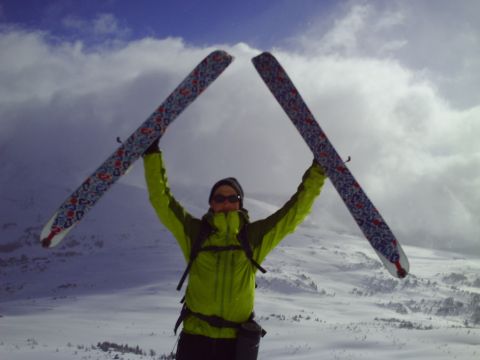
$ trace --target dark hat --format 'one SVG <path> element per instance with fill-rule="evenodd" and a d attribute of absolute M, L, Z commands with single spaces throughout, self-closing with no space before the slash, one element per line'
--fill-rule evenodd
<path fill-rule="evenodd" d="M 230 177 L 220 180 L 214 184 L 211 190 L 209 197 L 209 204 L 212 200 L 212 198 L 215 193 L 216 190 L 221 186 L 225 185 L 229 186 L 235 190 L 240 197 L 240 206 L 243 207 L 243 203 L 244 193 L 242 188 L 238 180 L 233 177 Z"/>

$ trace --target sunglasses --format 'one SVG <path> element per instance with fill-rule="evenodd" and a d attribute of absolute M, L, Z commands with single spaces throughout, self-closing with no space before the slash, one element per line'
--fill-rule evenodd
<path fill-rule="evenodd" d="M 225 203 L 223 202 L 227 201 L 230 203 L 236 203 L 240 201 L 240 196 L 238 195 L 232 195 L 226 196 L 218 194 L 214 196 L 212 198 L 215 203 L 220 204 Z"/>

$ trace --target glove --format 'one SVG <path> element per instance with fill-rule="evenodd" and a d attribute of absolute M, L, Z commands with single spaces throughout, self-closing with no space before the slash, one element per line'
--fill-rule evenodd
<path fill-rule="evenodd" d="M 143 156 L 154 153 L 158 153 L 160 152 L 159 147 L 159 139 L 161 138 L 157 138 L 145 151 L 143 155 Z"/>
<path fill-rule="evenodd" d="M 319 162 L 314 159 L 312 163 L 312 167 L 314 167 L 318 169 L 322 174 L 323 175 L 326 177 L 327 177 L 327 174 L 324 168 L 323 169 L 323 165 L 322 167 Z"/>

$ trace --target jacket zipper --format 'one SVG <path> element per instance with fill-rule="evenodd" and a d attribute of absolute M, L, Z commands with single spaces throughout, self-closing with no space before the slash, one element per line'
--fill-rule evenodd
<path fill-rule="evenodd" d="M 214 290 L 214 297 L 215 301 L 218 301 L 219 297 L 220 283 L 219 285 L 220 278 L 219 280 L 220 268 L 220 263 L 221 257 L 220 259 L 220 254 L 218 254 L 216 261 L 215 283 Z"/>
<path fill-rule="evenodd" d="M 226 278 L 228 270 L 227 252 L 222 252 L 221 256 L 222 258 L 222 272 L 221 291 L 222 295 L 221 302 L 220 316 L 224 318 L 225 310 L 225 301 L 226 293 L 225 295 L 226 287 Z M 227 225 L 225 237 L 224 241 L 226 246 L 228 242 L 229 237 L 230 225 L 227 217 L 226 225 Z"/>

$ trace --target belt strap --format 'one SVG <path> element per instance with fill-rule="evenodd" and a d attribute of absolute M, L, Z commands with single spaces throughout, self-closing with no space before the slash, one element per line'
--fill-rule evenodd
<path fill-rule="evenodd" d="M 220 328 L 233 328 L 238 329 L 242 323 L 239 323 L 227 320 L 215 315 L 205 315 L 200 313 L 194 312 L 191 310 L 184 304 L 181 311 L 180 315 L 175 325 L 174 330 L 175 335 L 180 325 L 187 317 L 191 315 L 196 317 L 208 323 L 210 326 Z M 253 318 L 253 312 L 252 314 L 250 318 Z"/>

